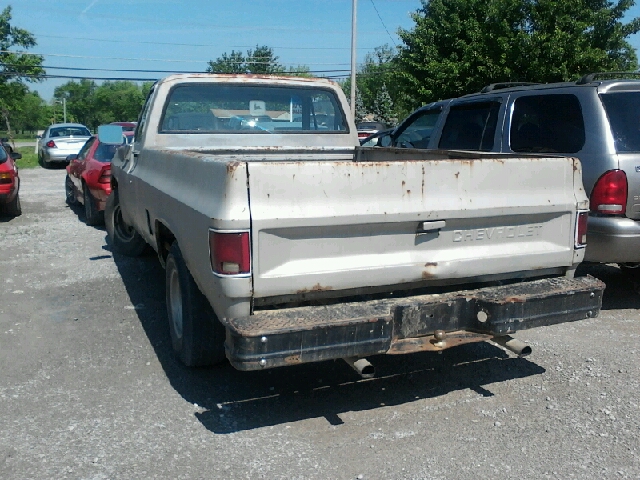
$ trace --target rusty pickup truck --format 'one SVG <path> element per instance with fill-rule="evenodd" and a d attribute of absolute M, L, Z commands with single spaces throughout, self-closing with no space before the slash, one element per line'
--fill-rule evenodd
<path fill-rule="evenodd" d="M 373 372 L 366 356 L 440 350 L 470 342 L 491 340 L 522 356 L 530 352 L 529 346 L 509 336 L 518 330 L 595 317 L 600 311 L 604 284 L 589 276 L 575 277 L 575 269 L 584 257 L 588 201 L 583 188 L 580 163 L 576 158 L 360 147 L 345 95 L 335 83 L 320 79 L 195 74 L 169 76 L 154 85 L 142 110 L 133 143 L 119 149 L 112 163 L 112 193 L 106 205 L 106 228 L 114 251 L 135 256 L 152 246 L 166 270 L 166 304 L 173 348 L 184 365 L 196 366 L 228 361 L 242 371 L 343 358 L 364 376 Z M 110 125 L 99 134 L 105 142 L 109 135 L 120 134 Z"/>

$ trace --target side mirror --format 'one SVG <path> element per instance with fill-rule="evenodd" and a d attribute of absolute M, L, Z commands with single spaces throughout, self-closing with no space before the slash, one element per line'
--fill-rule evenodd
<path fill-rule="evenodd" d="M 66 157 L 66 161 L 69 162 L 78 158 L 78 155 L 76 154 L 71 154 Z"/>
<path fill-rule="evenodd" d="M 116 125 L 100 125 L 98 128 L 98 138 L 101 143 L 111 145 L 119 145 L 123 144 L 124 139 L 122 126 Z"/>
<path fill-rule="evenodd" d="M 22 158 L 22 154 L 18 152 L 12 152 L 10 155 L 13 160 L 18 160 Z"/>

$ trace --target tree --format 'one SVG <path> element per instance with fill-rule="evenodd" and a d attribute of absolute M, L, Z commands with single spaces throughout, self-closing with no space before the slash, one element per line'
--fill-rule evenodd
<path fill-rule="evenodd" d="M 390 110 L 387 116 L 391 118 L 403 118 L 410 112 L 399 107 L 404 104 L 401 100 L 403 93 L 400 89 L 395 88 L 390 91 L 387 86 L 397 84 L 397 74 L 394 70 L 395 50 L 388 45 L 384 45 L 367 54 L 363 63 L 356 75 L 357 91 L 360 96 L 361 106 L 364 110 L 360 117 L 364 117 L 370 114 L 374 114 L 375 105 L 380 99 L 381 91 L 383 87 L 390 101 Z M 350 95 L 351 80 L 347 78 L 341 85 L 346 95 Z M 356 100 L 356 110 L 359 104 Z"/>
<path fill-rule="evenodd" d="M 395 125 L 397 118 L 394 113 L 393 102 L 385 84 L 383 84 L 377 94 L 374 103 L 372 111 L 374 115 L 374 120 L 390 125 Z"/>
<path fill-rule="evenodd" d="M 93 104 L 96 112 L 96 124 L 94 128 L 101 124 L 117 121 L 136 121 L 145 99 L 142 88 L 132 81 L 116 81 L 112 82 L 106 81 L 95 89 Z"/>
<path fill-rule="evenodd" d="M 636 54 L 626 39 L 640 30 L 640 18 L 627 23 L 622 22 L 625 12 L 634 4 L 634 0 L 473 0 L 422 0 L 422 7 L 412 15 L 416 26 L 411 30 L 400 29 L 399 34 L 404 44 L 393 63 L 398 73 L 397 78 L 409 95 L 402 102 L 414 105 L 474 92 L 491 83 L 510 81 L 549 82 L 573 80 L 588 72 L 634 70 L 638 67 Z"/>
<path fill-rule="evenodd" d="M 230 54 L 224 53 L 215 60 L 209 61 L 206 69 L 206 73 L 233 74 L 285 75 L 309 77 L 311 76 L 309 67 L 302 65 L 287 68 L 278 62 L 278 58 L 271 47 L 256 45 L 255 49 L 248 49 L 245 57 L 241 51 L 232 50 Z"/>
<path fill-rule="evenodd" d="M 246 68 L 246 60 L 242 53 L 243 52 L 232 50 L 231 54 L 223 53 L 222 56 L 214 61 L 209 61 L 206 71 L 209 73 L 232 74 L 240 74 L 247 73 Z"/>
<path fill-rule="evenodd" d="M 23 82 L 32 82 L 40 80 L 44 72 L 42 66 L 43 58 L 38 55 L 29 55 L 11 51 L 12 48 L 17 47 L 26 50 L 36 46 L 35 36 L 25 30 L 11 25 L 11 6 L 6 6 L 0 15 L 0 110 L 10 136 L 11 132 L 10 119 L 15 113 L 21 101 L 29 91 Z"/>
<path fill-rule="evenodd" d="M 94 96 L 97 85 L 93 80 L 82 79 L 78 82 L 70 81 L 54 89 L 54 101 L 60 101 L 64 98 L 66 102 L 68 121 L 72 120 L 83 124 L 93 128 L 97 125 L 97 117 L 94 103 L 95 99 Z"/>
<path fill-rule="evenodd" d="M 48 124 L 50 119 L 50 109 L 37 92 L 28 92 L 22 97 L 21 101 L 15 104 L 15 108 L 12 114 L 12 126 L 16 131 L 25 130 L 32 131 L 45 128 Z"/>

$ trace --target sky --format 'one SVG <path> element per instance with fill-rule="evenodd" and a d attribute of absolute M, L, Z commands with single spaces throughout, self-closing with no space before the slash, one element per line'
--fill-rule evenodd
<path fill-rule="evenodd" d="M 70 0 L 15 0 L 0 3 L 0 8 L 12 5 L 12 25 L 25 29 L 34 35 L 38 45 L 27 51 L 43 55 L 47 75 L 157 79 L 177 71 L 204 72 L 208 62 L 234 50 L 243 52 L 264 45 L 271 47 L 281 64 L 288 66 L 306 65 L 320 76 L 349 75 L 351 53 L 352 0 Z M 420 0 L 357 0 L 357 63 L 363 62 L 365 55 L 379 46 L 399 44 L 398 27 L 412 29 L 411 13 L 420 7 Z M 52 99 L 54 88 L 65 83 L 71 79 L 52 79 L 28 85 L 48 101 Z M 149 70 L 149 72 L 126 72 L 113 70 Z"/>
<path fill-rule="evenodd" d="M 76 77 L 131 79 L 157 79 L 174 72 L 204 72 L 208 62 L 234 50 L 244 52 L 262 44 L 272 48 L 280 63 L 287 66 L 307 65 L 317 76 L 348 77 L 351 60 L 352 0 L 15 0 L 0 3 L 0 8 L 12 5 L 12 25 L 25 29 L 34 35 L 38 44 L 28 52 L 43 55 L 46 74 Z M 414 26 L 411 16 L 421 5 L 420 0 L 357 0 L 357 63 L 362 64 L 366 54 L 381 45 L 401 45 L 397 32 L 399 28 L 410 29 Z M 47 101 L 51 101 L 55 87 L 72 80 L 68 78 L 57 78 L 28 84 Z M 628 11 L 628 19 L 640 15 L 640 6 L 636 5 Z M 640 35 L 635 35 L 629 40 L 636 49 L 640 48 Z"/>

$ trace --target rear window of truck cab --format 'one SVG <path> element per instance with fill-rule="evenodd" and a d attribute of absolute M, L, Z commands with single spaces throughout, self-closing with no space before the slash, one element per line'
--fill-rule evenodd
<path fill-rule="evenodd" d="M 160 125 L 159 133 L 247 134 L 294 133 L 348 133 L 348 124 L 335 93 L 328 89 L 286 86 L 268 86 L 222 83 L 178 85 L 171 90 L 167 100 Z"/>

